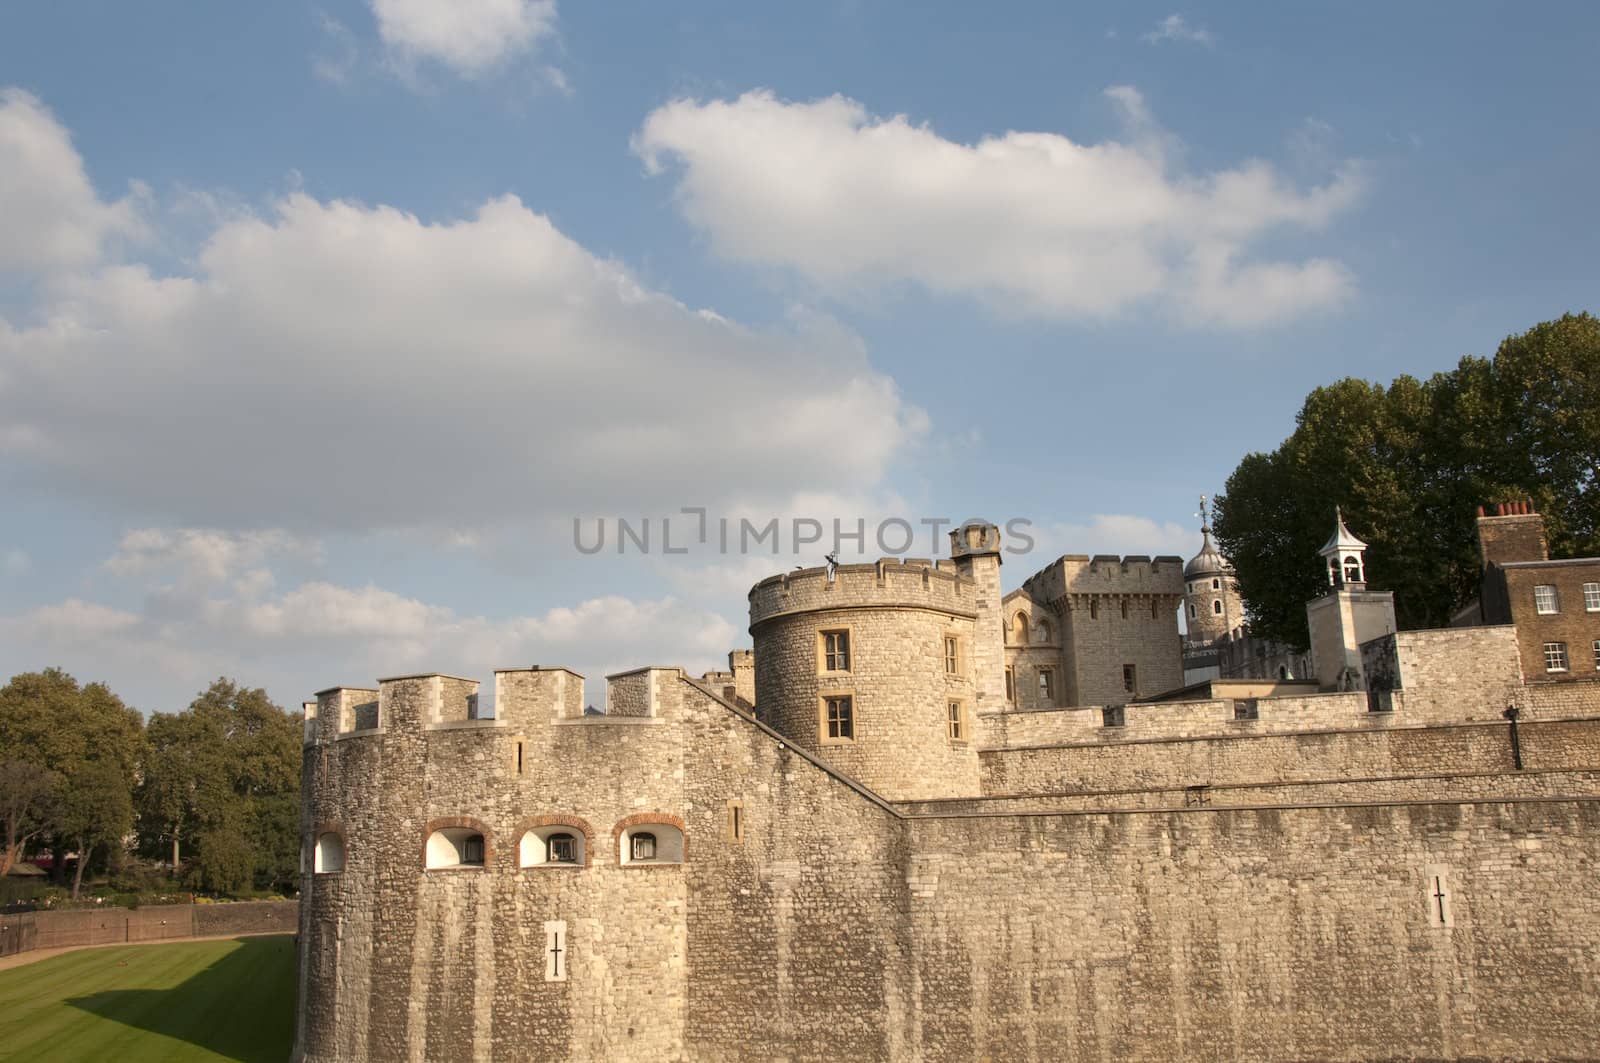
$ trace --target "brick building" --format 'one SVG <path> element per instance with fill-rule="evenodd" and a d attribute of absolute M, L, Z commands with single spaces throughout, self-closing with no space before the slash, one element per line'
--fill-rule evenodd
<path fill-rule="evenodd" d="M 1477 525 L 1483 567 L 1480 596 L 1457 613 L 1455 624 L 1510 624 L 1516 628 L 1524 676 L 1532 683 L 1592 682 L 1600 678 L 1600 558 L 1549 559 L 1543 519 L 1528 501 L 1497 506 L 1493 515 L 1478 512 Z"/>
<path fill-rule="evenodd" d="M 1001 599 L 997 529 L 959 529 L 949 559 L 803 570 L 761 581 L 749 594 L 753 654 L 699 680 L 663 666 L 609 676 L 606 713 L 585 714 L 581 678 L 559 667 L 496 672 L 493 719 L 479 715 L 477 681 L 425 674 L 324 691 L 306 705 L 298 1060 L 1145 1060 L 1600 1058 L 1600 894 L 1589 888 L 1600 851 L 1600 684 L 1524 682 L 1518 628 L 1506 625 L 1383 634 L 1360 643 L 1338 596 L 1365 593 L 1342 567 L 1330 590 L 1328 654 L 1378 690 L 1308 692 L 1286 684 L 1149 703 L 1130 700 L 1142 683 L 1180 685 L 1176 614 L 1185 592 L 1180 558 L 1062 557 Z M 1058 667 L 1053 691 L 1037 675 Z"/>

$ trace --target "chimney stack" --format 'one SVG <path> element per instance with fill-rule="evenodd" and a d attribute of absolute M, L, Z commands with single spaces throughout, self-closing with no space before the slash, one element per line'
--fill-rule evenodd
<path fill-rule="evenodd" d="M 1485 568 L 1492 564 L 1514 562 L 1548 560 L 1548 546 L 1542 517 L 1537 513 L 1531 499 L 1495 503 L 1493 516 L 1485 516 L 1483 506 L 1478 506 L 1476 522 L 1482 561 Z"/>

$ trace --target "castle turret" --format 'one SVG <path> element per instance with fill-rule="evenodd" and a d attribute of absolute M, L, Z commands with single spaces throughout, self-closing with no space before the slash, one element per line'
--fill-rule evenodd
<path fill-rule="evenodd" d="M 970 523 L 950 532 L 951 554 L 957 573 L 972 580 L 976 587 L 974 629 L 968 654 L 975 712 L 997 712 L 1006 709 L 1004 623 L 1000 574 L 1001 557 L 999 528 L 991 524 Z"/>
<path fill-rule="evenodd" d="M 881 559 L 878 563 L 798 570 L 761 581 L 749 594 L 755 665 L 755 700 L 764 721 L 793 742 L 888 798 L 898 800 L 979 793 L 979 775 L 974 729 L 980 689 L 985 707 L 1003 701 L 1003 670 L 992 680 L 984 676 L 991 662 L 1001 662 L 998 625 L 998 557 L 982 538 L 955 561 Z M 987 620 L 980 635 L 980 614 Z"/>
<path fill-rule="evenodd" d="M 1207 646 L 1239 630 L 1244 622 L 1244 610 L 1233 568 L 1211 539 L 1211 527 L 1206 497 L 1202 495 L 1200 501 L 1201 530 L 1203 539 L 1200 550 L 1184 567 L 1186 631 L 1186 642 L 1192 646 Z"/>

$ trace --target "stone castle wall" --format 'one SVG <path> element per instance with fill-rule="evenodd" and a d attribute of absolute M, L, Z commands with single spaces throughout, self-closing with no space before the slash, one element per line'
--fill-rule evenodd
<path fill-rule="evenodd" d="M 313 728 L 305 753 L 305 840 L 335 829 L 347 840 L 344 870 L 302 880 L 300 1057 L 307 1060 L 484 1059 L 506 1055 L 584 1060 L 1018 1060 L 1586 1056 L 1596 1054 L 1600 899 L 1573 884 L 1600 856 L 1600 722 L 1529 722 L 1521 726 L 1527 773 L 1510 773 L 1507 723 L 1290 732 L 1241 737 L 1214 724 L 1221 701 L 1187 707 L 1214 728 L 1206 737 L 985 749 L 986 798 L 891 805 L 671 668 L 618 675 L 650 714 L 582 717 L 580 679 L 561 669 L 496 673 L 498 719 L 438 720 L 445 683 L 419 676 L 381 683 L 378 727 L 342 734 Z M 679 826 L 685 839 L 683 864 L 629 866 L 620 861 L 620 830 L 643 821 Z M 581 866 L 520 867 L 521 833 L 552 822 L 586 839 Z M 488 842 L 484 867 L 424 869 L 423 848 L 430 829 L 479 828 Z M 545 925 L 565 923 L 566 979 L 546 980 Z M 1439 875 L 1450 925 L 1432 925 L 1424 877 Z M 1197 778 L 1216 789 L 1213 804 L 1177 807 Z M 1038 736 L 1062 713 L 1006 713 Z M 1294 713 L 1365 697 L 1292 698 Z M 337 718 L 338 690 L 320 698 L 313 723 Z M 1073 806 L 1115 799 L 1117 811 Z"/>
<path fill-rule="evenodd" d="M 983 793 L 993 795 L 1084 793 L 1117 793 L 1136 790 L 1325 780 L 1402 778 L 1456 773 L 1505 772 L 1514 768 L 1508 723 L 1405 727 L 1375 725 L 1368 728 L 1208 736 L 1105 744 L 1064 744 L 982 750 Z M 1600 767 L 1600 726 L 1591 719 L 1577 722 L 1521 723 L 1519 730 L 1524 763 L 1529 770 L 1585 770 Z"/>
<path fill-rule="evenodd" d="M 1029 1060 L 1589 1058 L 1600 1050 L 1596 955 L 1600 955 L 1600 893 L 1574 888 L 1573 872 L 1600 856 L 1600 801 L 1574 800 L 1065 814 L 1002 818 L 962 816 L 910 819 L 919 1022 L 910 1058 L 931 1061 L 983 1058 Z M 1436 925 L 1435 875 L 1444 895 L 1447 926 Z"/>

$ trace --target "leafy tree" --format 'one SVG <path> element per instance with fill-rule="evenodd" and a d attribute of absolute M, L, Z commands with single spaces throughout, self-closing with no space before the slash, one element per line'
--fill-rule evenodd
<path fill-rule="evenodd" d="M 1246 455 L 1217 500 L 1218 543 L 1234 562 L 1255 632 L 1304 648 L 1307 643 L 1303 603 L 1326 585 L 1316 552 L 1332 530 L 1334 505 L 1342 505 L 1348 524 L 1369 543 L 1368 583 L 1395 592 L 1397 620 L 1405 628 L 1440 626 L 1476 591 L 1480 568 L 1473 517 L 1475 506 L 1532 496 L 1546 520 L 1555 553 L 1600 554 L 1600 322 L 1587 314 L 1564 317 L 1505 340 L 1493 361 L 1472 357 L 1424 382 L 1403 375 L 1387 386 L 1349 378 L 1315 390 L 1306 398 L 1292 435 L 1273 453 Z"/>
<path fill-rule="evenodd" d="M 112 761 L 95 760 L 87 763 L 76 774 L 62 796 L 62 809 L 58 824 L 59 834 L 74 844 L 79 855 L 72 885 L 72 897 L 79 897 L 85 870 L 96 848 L 101 845 L 119 846 L 123 838 L 132 831 L 134 816 L 129 781 Z"/>
<path fill-rule="evenodd" d="M 25 761 L 55 776 L 58 813 L 46 834 L 54 857 L 54 872 L 58 882 L 64 877 L 66 851 L 84 838 L 119 841 L 129 826 L 126 810 L 140 766 L 144 740 L 142 718 L 100 682 L 80 686 L 72 676 L 59 669 L 16 675 L 0 691 L 0 749 L 15 751 Z M 79 869 L 90 855 L 79 844 Z"/>
<path fill-rule="evenodd" d="M 53 828 L 59 813 L 59 776 L 37 764 L 18 760 L 0 761 L 0 816 L 5 830 L 4 849 L 0 854 L 0 877 L 8 873 L 30 841 Z"/>
<path fill-rule="evenodd" d="M 237 895 L 253 886 L 273 886 L 292 882 L 297 874 L 301 731 L 299 721 L 271 702 L 263 690 L 243 688 L 226 678 L 218 679 L 181 714 L 152 716 L 148 729 L 150 750 L 140 805 L 147 846 L 164 848 L 170 844 L 175 867 L 185 838 L 191 845 L 188 880 L 199 888 Z"/>

